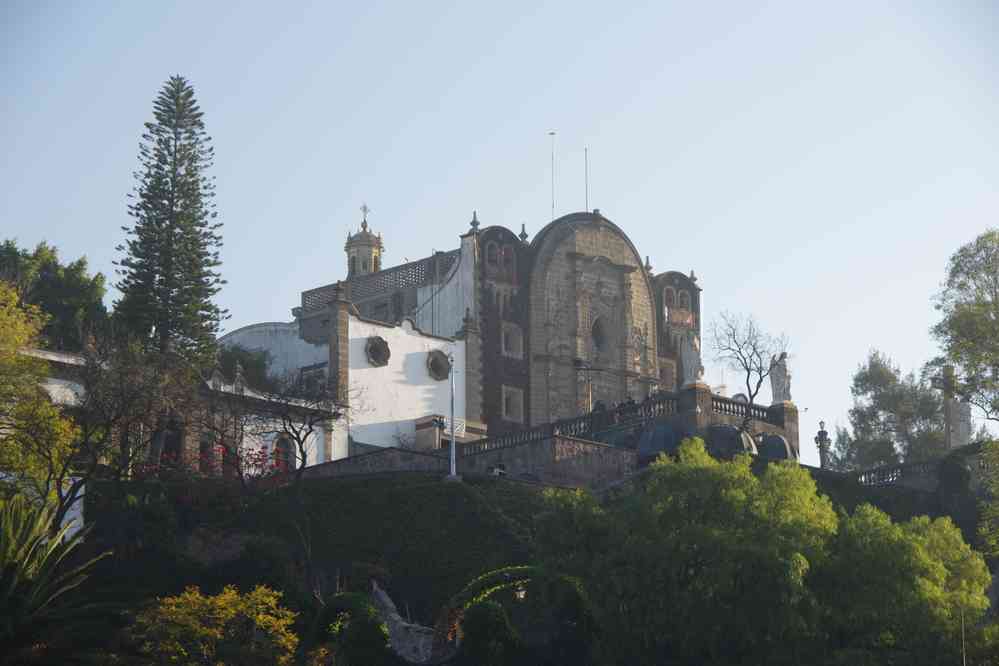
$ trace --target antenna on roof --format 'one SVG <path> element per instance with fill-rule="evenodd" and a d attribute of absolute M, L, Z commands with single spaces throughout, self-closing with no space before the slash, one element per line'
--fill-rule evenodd
<path fill-rule="evenodd" d="M 588 198 L 588 147 L 584 147 L 584 177 L 585 199 L 584 211 L 589 211 Z"/>
<path fill-rule="evenodd" d="M 551 138 L 551 219 L 555 220 L 555 139 L 556 131 L 554 130 L 549 130 L 548 134 Z"/>

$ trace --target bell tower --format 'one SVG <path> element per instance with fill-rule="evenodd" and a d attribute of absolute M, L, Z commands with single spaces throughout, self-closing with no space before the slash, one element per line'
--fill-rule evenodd
<path fill-rule="evenodd" d="M 381 270 L 381 257 L 383 250 L 383 244 L 380 234 L 374 234 L 368 229 L 367 214 L 371 211 L 365 203 L 360 209 L 362 213 L 361 230 L 354 234 L 348 233 L 344 249 L 347 255 L 348 273 L 348 279 L 357 276 L 376 272 Z"/>

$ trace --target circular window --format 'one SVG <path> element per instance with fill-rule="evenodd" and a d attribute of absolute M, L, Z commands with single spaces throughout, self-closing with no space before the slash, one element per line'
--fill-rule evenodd
<path fill-rule="evenodd" d="M 594 350 L 598 352 L 604 352 L 607 348 L 607 336 L 604 324 L 602 318 L 598 318 L 592 325 L 591 333 Z"/>
<path fill-rule="evenodd" d="M 372 365 L 378 367 L 387 365 L 391 355 L 389 347 L 386 341 L 381 336 L 372 336 L 367 339 L 365 350 L 368 361 Z"/>
<path fill-rule="evenodd" d="M 428 353 L 427 363 L 428 371 L 432 378 L 438 381 L 441 381 L 449 377 L 451 370 L 451 364 L 447 356 L 441 350 L 434 350 Z"/>

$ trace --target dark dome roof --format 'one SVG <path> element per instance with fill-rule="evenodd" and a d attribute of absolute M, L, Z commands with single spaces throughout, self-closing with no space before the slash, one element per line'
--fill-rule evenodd
<path fill-rule="evenodd" d="M 675 455 L 681 441 L 686 435 L 678 432 L 670 423 L 652 423 L 640 435 L 637 447 L 639 465 L 647 464 L 653 460 L 661 453 L 666 453 L 670 455 Z"/>
<path fill-rule="evenodd" d="M 761 444 L 759 448 L 759 456 L 767 460 L 792 460 L 795 458 L 791 447 L 786 439 L 780 435 L 767 433 L 763 436 Z"/>
<path fill-rule="evenodd" d="M 742 453 L 757 454 L 757 448 L 752 437 L 748 434 L 731 425 L 712 425 L 707 428 L 707 445 L 709 453 L 718 458 L 729 458 Z"/>
<path fill-rule="evenodd" d="M 348 234 L 346 245 L 349 246 L 354 244 L 363 245 L 372 245 L 381 247 L 382 241 L 380 236 L 369 231 L 367 221 L 362 221 L 361 230 L 354 234 Z"/>

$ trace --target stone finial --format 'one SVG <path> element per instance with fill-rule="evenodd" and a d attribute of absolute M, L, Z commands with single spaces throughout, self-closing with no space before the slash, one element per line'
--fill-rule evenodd
<path fill-rule="evenodd" d="M 470 225 L 473 231 L 477 231 L 480 225 L 480 224 L 477 218 L 477 211 L 473 210 L 473 216 Z"/>
<path fill-rule="evenodd" d="M 693 269 L 690 272 L 689 278 L 691 282 L 695 283 L 697 282 L 697 278 Z"/>
<path fill-rule="evenodd" d="M 644 267 L 647 273 L 652 273 L 653 268 L 650 262 L 650 259 L 648 255 L 647 255 L 645 259 L 645 263 Z"/>
<path fill-rule="evenodd" d="M 466 307 L 462 322 L 462 327 L 458 333 L 457 337 L 463 338 L 470 332 L 478 332 L 478 327 L 477 322 L 471 313 L 470 309 Z"/>
<path fill-rule="evenodd" d="M 528 235 L 526 231 L 526 224 L 522 222 L 522 228 L 519 237 L 522 242 L 525 243 L 527 242 Z"/>

